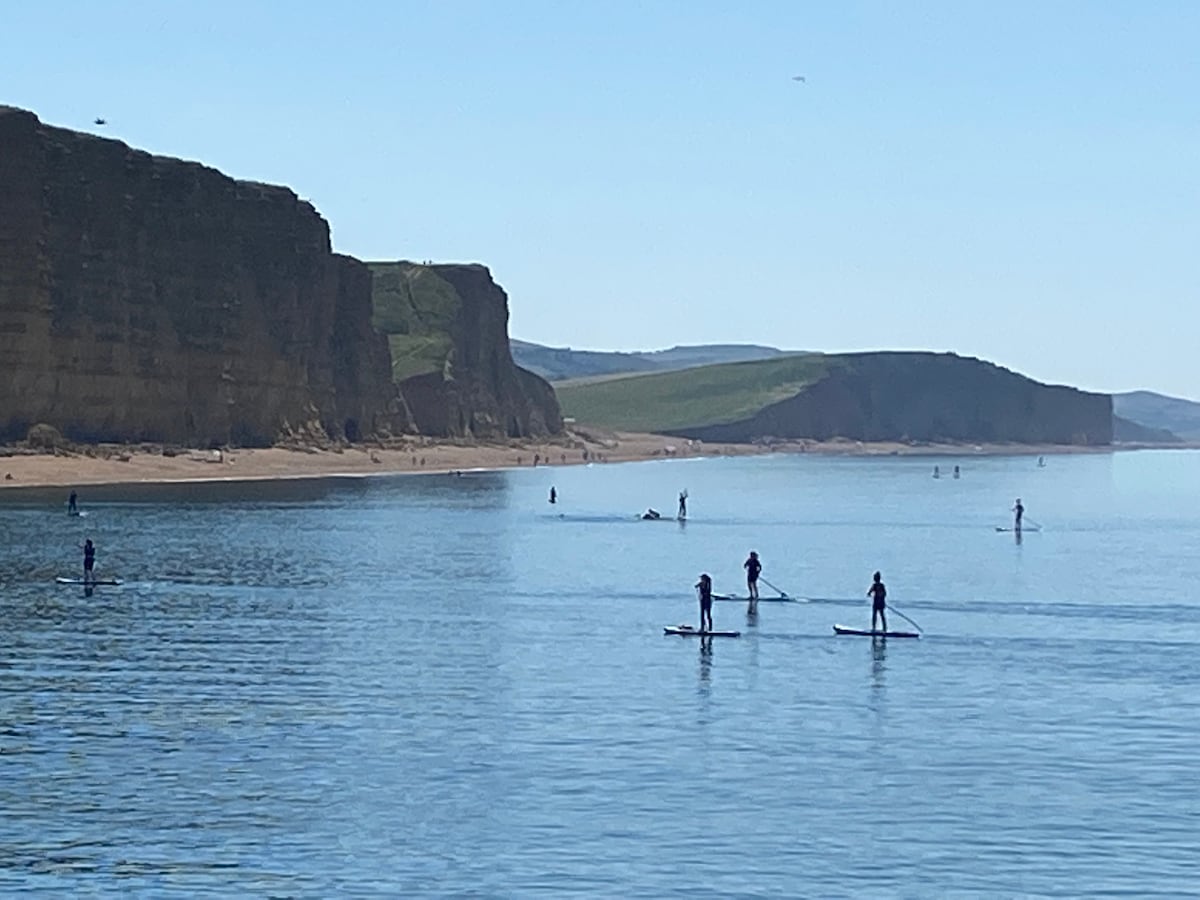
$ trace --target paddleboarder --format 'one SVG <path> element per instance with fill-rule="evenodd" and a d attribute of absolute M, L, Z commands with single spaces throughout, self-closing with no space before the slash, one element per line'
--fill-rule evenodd
<path fill-rule="evenodd" d="M 686 489 L 679 493 L 678 518 L 681 520 L 686 519 L 687 515 L 687 507 L 686 503 L 688 494 Z"/>
<path fill-rule="evenodd" d="M 656 510 L 652 508 L 648 508 L 646 512 L 642 514 L 641 518 L 644 520 L 656 520 L 661 518 L 661 514 Z"/>
<path fill-rule="evenodd" d="M 886 588 L 881 579 L 881 573 L 877 570 L 873 576 L 873 582 L 866 593 L 871 597 L 873 602 L 871 631 L 876 631 L 876 618 L 881 619 L 883 632 L 887 633 L 887 625 L 885 612 L 886 606 Z"/>
<path fill-rule="evenodd" d="M 700 632 L 713 631 L 712 616 L 712 579 L 708 574 L 702 573 L 699 577 L 699 581 L 695 586 L 698 593 L 700 608 Z"/>
<path fill-rule="evenodd" d="M 549 504 L 556 504 L 557 500 L 557 495 L 556 488 L 552 485 L 549 492 Z"/>
<path fill-rule="evenodd" d="M 84 558 L 83 562 L 84 572 L 84 580 L 85 584 L 94 580 L 93 572 L 95 559 L 95 547 L 91 539 L 87 538 L 83 546 Z"/>
<path fill-rule="evenodd" d="M 73 515 L 77 513 L 77 494 L 75 490 L 71 490 L 68 500 L 68 514 Z"/>
<path fill-rule="evenodd" d="M 762 566 L 756 551 L 750 551 L 749 557 L 744 564 L 747 574 L 747 582 L 749 599 L 756 600 L 759 598 L 759 594 L 757 585 Z"/>
<path fill-rule="evenodd" d="M 1018 497 L 1012 510 L 1015 514 L 1014 525 L 1014 530 L 1018 532 L 1022 530 L 1022 523 L 1024 508 L 1020 498 Z"/>

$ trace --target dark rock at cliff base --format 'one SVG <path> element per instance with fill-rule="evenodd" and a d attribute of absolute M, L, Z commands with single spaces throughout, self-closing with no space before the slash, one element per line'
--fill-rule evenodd
<path fill-rule="evenodd" d="M 328 226 L 312 206 L 285 188 L 234 180 L 201 164 L 154 156 L 118 142 L 44 125 L 32 113 L 0 106 L 0 368 L 0 439 L 21 438 L 32 423 L 46 423 L 76 441 L 269 444 L 286 434 L 316 429 L 335 439 L 406 429 L 412 424 L 391 380 L 386 341 L 371 328 L 371 277 L 363 263 L 331 252 Z"/>
<path fill-rule="evenodd" d="M 374 279 L 375 326 L 388 335 L 394 376 L 422 435 L 486 438 L 544 436 L 561 432 L 563 425 L 558 402 L 550 385 L 542 378 L 515 365 L 509 347 L 507 295 L 483 265 L 422 265 L 404 261 L 369 263 Z"/>
<path fill-rule="evenodd" d="M 733 421 L 665 430 L 671 434 L 712 441 L 748 442 L 766 437 L 827 440 L 838 437 L 866 441 L 1041 443 L 1091 446 L 1111 444 L 1113 437 L 1112 399 L 1107 395 L 1085 392 L 1069 387 L 1043 384 L 985 361 L 949 354 L 910 352 L 883 352 L 822 356 L 825 372 L 793 395 L 764 405 L 756 411 Z"/>

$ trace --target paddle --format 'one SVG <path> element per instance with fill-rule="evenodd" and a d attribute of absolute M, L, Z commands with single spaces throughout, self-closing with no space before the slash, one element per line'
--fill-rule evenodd
<path fill-rule="evenodd" d="M 923 629 L 915 622 L 893 606 L 887 604 L 887 609 L 895 613 L 917 629 L 917 631 L 923 633 Z"/>
<path fill-rule="evenodd" d="M 773 590 L 776 590 L 779 595 L 783 598 L 790 599 L 789 595 L 772 584 L 764 578 L 760 576 L 760 580 Z"/>

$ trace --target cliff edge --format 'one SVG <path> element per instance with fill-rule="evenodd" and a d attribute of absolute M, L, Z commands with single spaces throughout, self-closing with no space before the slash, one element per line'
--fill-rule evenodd
<path fill-rule="evenodd" d="M 344 438 L 408 428 L 412 423 L 391 379 L 386 340 L 372 329 L 371 273 L 360 261 L 332 253 L 328 225 L 312 206 L 285 188 L 234 180 L 204 165 L 139 152 L 120 142 L 45 125 L 31 112 L 0 106 L 0 364 L 7 374 L 0 384 L 0 439 L 21 438 L 32 423 L 46 422 L 76 441 L 158 441 L 197 444 L 267 445 L 297 430 Z"/>

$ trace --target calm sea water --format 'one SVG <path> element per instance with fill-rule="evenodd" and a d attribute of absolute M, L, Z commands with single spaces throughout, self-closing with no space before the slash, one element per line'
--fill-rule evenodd
<path fill-rule="evenodd" d="M 610 897 L 1192 895 L 1200 883 L 1200 453 L 1148 453 L 1047 458 L 876 459 L 787 456 L 299 483 L 82 489 L 83 519 L 63 515 L 64 492 L 0 492 L 0 892 L 84 895 Z M 768 582 L 811 603 L 716 606 L 716 626 L 741 629 L 737 641 L 664 637 L 661 626 L 697 619 L 692 583 L 708 570 L 718 591 L 739 591 L 747 551 L 759 551 Z M 833 623 L 869 624 L 867 584 L 879 567 L 895 605 L 926 630 L 921 641 L 833 637 Z M 77 571 L 83 537 L 97 541 L 100 572 L 127 580 L 89 596 L 52 580 Z M 635 520 L 648 505 L 670 513 L 682 488 L 690 491 L 688 524 Z M 998 533 L 1018 495 L 1038 533 Z"/>

